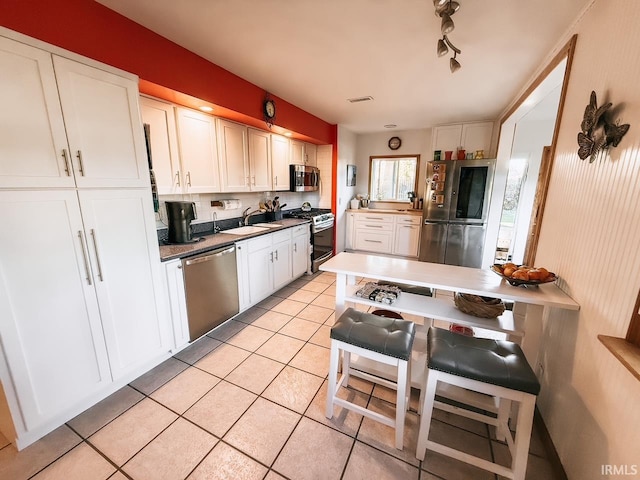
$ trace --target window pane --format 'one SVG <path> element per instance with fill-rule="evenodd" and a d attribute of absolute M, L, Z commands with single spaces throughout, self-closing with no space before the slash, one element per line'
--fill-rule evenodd
<path fill-rule="evenodd" d="M 401 157 L 396 158 L 392 157 L 371 157 L 371 172 L 370 199 L 376 201 L 409 201 L 409 192 L 415 191 L 418 160 L 418 157 Z"/>

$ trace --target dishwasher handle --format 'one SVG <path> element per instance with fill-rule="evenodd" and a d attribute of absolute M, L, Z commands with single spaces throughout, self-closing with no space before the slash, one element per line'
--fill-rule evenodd
<path fill-rule="evenodd" d="M 192 259 L 188 259 L 184 261 L 184 265 L 188 266 L 205 262 L 209 261 L 214 258 L 230 254 L 235 251 L 235 244 L 229 247 L 221 250 L 216 251 L 213 253 L 197 257 Z"/>

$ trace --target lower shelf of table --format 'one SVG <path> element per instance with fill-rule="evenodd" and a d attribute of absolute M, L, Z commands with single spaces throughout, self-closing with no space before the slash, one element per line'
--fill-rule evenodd
<path fill-rule="evenodd" d="M 522 337 L 524 333 L 524 327 L 516 322 L 512 311 L 505 311 L 501 316 L 490 319 L 482 318 L 467 314 L 459 310 L 452 301 L 403 292 L 391 306 L 357 296 L 356 291 L 360 289 L 363 285 L 347 285 L 345 301 L 377 308 L 392 310 L 401 313 L 406 313 L 436 320 L 441 320 L 466 326 L 480 328 L 497 332 L 505 333 L 513 337 Z"/>

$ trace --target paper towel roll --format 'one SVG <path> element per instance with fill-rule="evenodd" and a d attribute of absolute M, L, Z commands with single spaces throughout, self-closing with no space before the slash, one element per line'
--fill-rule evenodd
<path fill-rule="evenodd" d="M 225 210 L 235 209 L 239 209 L 243 206 L 242 205 L 241 201 L 237 199 L 229 199 L 227 200 L 222 200 L 222 208 Z"/>

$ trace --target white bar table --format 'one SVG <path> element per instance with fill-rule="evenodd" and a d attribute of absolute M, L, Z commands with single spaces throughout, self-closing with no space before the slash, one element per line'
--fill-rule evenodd
<path fill-rule="evenodd" d="M 347 303 L 362 304 L 416 315 L 431 319 L 440 320 L 507 333 L 509 338 L 520 343 L 531 366 L 536 372 L 538 364 L 538 356 L 543 320 L 551 308 L 555 308 L 578 311 L 581 306 L 552 282 L 536 287 L 516 287 L 489 270 L 423 262 L 394 257 L 342 252 L 321 265 L 319 270 L 336 273 L 336 319 L 345 311 Z M 459 311 L 448 301 L 403 292 L 394 304 L 389 306 L 355 296 L 357 277 L 361 277 L 454 292 L 473 294 L 513 301 L 514 309 L 495 320 L 478 318 Z M 420 389 L 424 368 L 424 352 L 417 352 L 412 359 L 412 385 Z"/>

